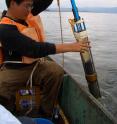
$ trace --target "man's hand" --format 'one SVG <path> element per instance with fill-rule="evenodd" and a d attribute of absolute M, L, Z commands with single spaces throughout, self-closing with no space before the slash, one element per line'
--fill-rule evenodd
<path fill-rule="evenodd" d="M 83 41 L 81 42 L 68 43 L 60 44 L 56 44 L 56 53 L 60 53 L 69 52 L 79 52 L 84 53 L 86 50 L 87 52 L 90 47 L 91 49 L 90 42 L 88 41 Z"/>
<path fill-rule="evenodd" d="M 88 41 L 84 42 L 77 42 L 73 44 L 72 45 L 72 52 L 79 52 L 84 53 L 85 51 L 89 51 L 87 50 L 92 46 L 88 45 L 91 43 Z"/>

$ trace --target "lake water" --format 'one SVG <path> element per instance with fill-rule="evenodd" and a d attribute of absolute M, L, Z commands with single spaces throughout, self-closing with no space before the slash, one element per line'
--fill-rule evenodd
<path fill-rule="evenodd" d="M 101 90 L 102 96 L 102 101 L 105 106 L 106 109 L 113 114 L 116 119 L 117 117 L 117 14 L 94 13 L 82 13 L 81 11 L 80 16 L 84 18 L 85 20 L 90 41 L 91 41 L 92 51 L 94 61 L 96 69 L 98 75 L 98 79 Z M 57 12 L 45 12 L 41 14 L 47 38 L 47 41 L 55 43 L 59 43 L 61 42 L 60 35 L 60 28 L 59 17 Z M 64 55 L 64 68 L 71 73 L 71 74 L 79 83 L 85 87 L 87 87 L 87 84 L 85 78 L 83 69 L 82 64 L 79 53 L 67 53 L 65 54 Z M 63 32 L 64 42 L 70 42 L 75 41 L 75 40 L 72 33 L 68 19 L 73 17 L 72 13 L 68 12 L 62 12 L 62 18 Z M 62 63 L 62 56 L 61 54 L 60 55 L 56 55 L 52 56 L 57 60 L 58 63 Z"/>

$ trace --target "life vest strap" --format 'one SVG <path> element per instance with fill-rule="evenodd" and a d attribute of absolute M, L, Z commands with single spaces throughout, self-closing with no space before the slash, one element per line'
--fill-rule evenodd
<path fill-rule="evenodd" d="M 35 62 L 31 64 L 22 63 L 21 61 L 4 61 L 2 65 L 1 64 L 1 68 L 5 68 L 3 67 L 10 69 L 18 69 L 26 67 L 35 65 L 36 62 Z"/>

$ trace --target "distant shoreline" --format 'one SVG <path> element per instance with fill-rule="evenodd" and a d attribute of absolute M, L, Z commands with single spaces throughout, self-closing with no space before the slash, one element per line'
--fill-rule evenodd
<path fill-rule="evenodd" d="M 79 8 L 78 11 L 80 12 L 93 13 L 106 13 L 113 14 L 117 14 L 117 7 L 106 7 L 108 8 L 100 7 L 82 7 L 84 8 Z M 58 8 L 49 8 L 44 11 L 46 12 L 58 12 Z M 72 12 L 72 9 L 70 8 L 61 8 L 61 12 Z M 0 15 L 1 17 L 2 10 L 0 10 Z"/>
<path fill-rule="evenodd" d="M 99 13 L 112 14 L 117 14 L 117 12 L 101 12 L 89 11 L 79 11 L 79 12 L 92 13 Z M 46 10 L 45 12 L 59 12 L 57 10 L 55 11 L 50 11 Z M 63 12 L 73 12 L 71 11 L 60 11 Z"/>
<path fill-rule="evenodd" d="M 78 11 L 81 12 L 86 12 L 99 13 L 115 13 L 116 15 L 117 11 L 117 7 L 109 7 L 111 8 L 107 7 L 108 8 L 100 7 L 82 7 L 84 8 L 79 8 Z M 72 12 L 72 9 L 70 8 L 61 8 L 61 12 Z M 52 12 L 58 12 L 58 8 L 50 8 L 45 11 Z"/>

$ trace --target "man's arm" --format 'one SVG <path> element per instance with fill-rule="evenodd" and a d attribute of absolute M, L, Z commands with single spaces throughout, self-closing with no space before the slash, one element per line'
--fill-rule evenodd
<path fill-rule="evenodd" d="M 42 57 L 53 54 L 68 52 L 83 52 L 87 51 L 90 46 L 88 41 L 85 41 L 81 43 L 76 42 L 72 43 L 56 44 L 49 43 L 45 42 L 37 42 L 34 40 L 24 35 L 19 32 L 16 26 L 10 25 L 0 25 L 0 40 L 3 46 L 3 48 L 7 50 L 8 51 L 12 51 L 17 53 L 22 56 L 25 56 L 35 58 Z"/>
<path fill-rule="evenodd" d="M 50 43 L 35 42 L 34 40 L 26 36 L 19 32 L 16 26 L 10 25 L 6 25 L 2 24 L 4 25 L 0 25 L 0 40 L 2 43 L 3 48 L 7 50 L 7 51 L 9 50 L 17 53 L 22 56 L 25 56 L 34 58 L 43 57 L 51 54 L 55 54 L 56 50 L 56 48 L 54 44 Z"/>
<path fill-rule="evenodd" d="M 54 0 L 34 0 L 34 6 L 33 4 L 34 8 L 32 10 L 32 14 L 35 16 L 39 14 L 41 12 L 48 8 L 48 7 L 52 2 Z"/>

